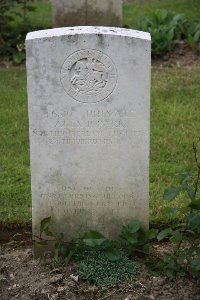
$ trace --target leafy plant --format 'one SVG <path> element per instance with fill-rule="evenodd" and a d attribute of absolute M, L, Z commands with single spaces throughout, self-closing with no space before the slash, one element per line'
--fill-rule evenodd
<path fill-rule="evenodd" d="M 155 261 L 151 261 L 151 266 L 150 264 L 151 269 L 155 275 L 159 275 L 162 273 L 166 275 L 170 280 L 173 280 L 175 278 L 179 278 L 185 276 L 186 274 L 184 270 L 180 264 L 179 263 L 176 256 L 174 254 L 170 254 L 165 256 L 161 259 L 158 260 L 156 264 Z"/>
<path fill-rule="evenodd" d="M 27 16 L 27 12 L 35 9 L 31 4 L 31 0 L 1 0 L 0 5 L 0 57 L 7 60 L 12 60 L 17 64 L 22 62 L 25 58 L 25 47 L 24 42 L 27 32 L 32 30 L 32 27 Z M 16 19 L 18 20 L 16 23 Z"/>
<path fill-rule="evenodd" d="M 200 22 L 188 22 L 186 30 L 186 39 L 189 46 L 193 49 L 194 49 L 197 43 L 200 39 Z"/>
<path fill-rule="evenodd" d="M 100 233 L 93 230 L 77 235 L 72 241 L 65 241 L 63 232 L 57 235 L 53 234 L 50 228 L 51 226 L 51 217 L 48 217 L 41 220 L 40 227 L 40 232 L 39 236 L 34 236 L 37 246 L 42 247 L 46 246 L 50 241 L 54 243 L 54 256 L 50 263 L 55 267 L 67 264 L 73 258 L 80 262 L 80 267 L 77 274 L 79 278 L 87 281 L 92 284 L 109 285 L 114 285 L 120 282 L 136 276 L 138 272 L 138 267 L 131 257 L 136 253 L 139 253 L 143 255 L 149 255 L 149 242 L 157 237 L 158 229 L 150 229 L 148 232 L 143 230 L 139 221 L 135 220 L 131 220 L 128 224 L 123 226 L 121 232 L 116 240 L 111 240 L 107 239 Z M 45 259 L 45 254 L 42 259 L 43 263 Z"/>
<path fill-rule="evenodd" d="M 103 251 L 108 260 L 112 261 L 116 261 L 120 259 L 121 253 L 122 248 L 129 255 L 133 255 L 136 251 L 136 253 L 149 254 L 149 248 L 148 244 L 151 240 L 156 238 L 158 231 L 157 229 L 151 229 L 147 232 L 143 230 L 139 221 L 135 220 L 131 220 L 127 225 L 123 226 L 118 238 L 115 240 L 110 240 L 105 238 L 102 234 L 97 231 L 91 230 L 78 235 L 70 242 L 65 240 L 63 232 L 57 235 L 53 234 L 49 228 L 51 221 L 51 217 L 47 217 L 42 220 L 40 226 L 40 236 L 34 236 L 36 239 L 36 245 L 41 246 L 48 245 L 48 242 L 54 242 L 54 261 L 59 260 L 59 258 L 64 258 L 63 263 L 68 263 L 72 256 L 76 255 L 78 252 L 83 251 L 93 250 L 98 251 Z"/>
<path fill-rule="evenodd" d="M 132 220 L 125 226 L 123 226 L 121 232 L 119 236 L 119 242 L 122 248 L 126 249 L 126 252 L 127 250 L 129 254 L 137 253 L 137 252 L 145 254 L 149 254 L 149 241 L 156 238 L 158 231 L 157 229 L 150 229 L 149 231 L 145 232 L 142 228 L 140 222 L 136 220 Z"/>
<path fill-rule="evenodd" d="M 176 14 L 170 11 L 164 10 L 156 10 L 149 18 L 145 18 L 133 24 L 133 27 L 139 30 L 150 32 L 152 39 L 152 57 L 161 57 L 164 59 L 168 59 L 172 50 L 177 43 L 181 40 L 185 39 L 189 45 L 193 48 L 195 47 L 200 38 L 200 21 L 192 21 L 188 20 L 184 14 Z"/>
<path fill-rule="evenodd" d="M 200 139 L 197 143 L 193 143 L 193 150 L 196 166 L 196 171 L 192 172 L 188 172 L 180 175 L 180 182 L 178 186 L 171 186 L 165 190 L 163 197 L 164 201 L 172 201 L 181 193 L 185 193 L 189 199 L 188 204 L 184 206 L 181 210 L 185 215 L 185 222 L 178 226 L 166 228 L 159 233 L 157 237 L 158 241 L 161 241 L 169 237 L 171 242 L 176 244 L 174 251 L 171 255 L 166 256 L 160 261 L 156 265 L 154 269 L 158 271 L 164 271 L 170 279 L 177 277 L 184 276 L 188 273 L 194 277 L 200 275 L 200 243 L 199 239 L 200 229 L 200 196 L 198 191 L 200 176 L 200 163 L 198 155 L 198 151 L 200 148 Z M 175 212 L 179 211 L 179 209 L 175 208 Z"/>
<path fill-rule="evenodd" d="M 198 151 L 200 148 L 200 138 L 195 145 L 195 143 L 193 143 L 193 150 L 196 166 L 196 171 L 192 172 L 188 172 L 181 174 L 180 175 L 180 183 L 177 187 L 171 186 L 165 190 L 163 197 L 164 200 L 171 201 L 173 200 L 182 192 L 186 193 L 190 200 L 187 206 L 185 206 L 183 210 L 185 211 L 187 217 L 191 218 L 190 217 L 191 214 L 195 213 L 200 210 L 200 196 L 198 192 L 199 183 L 200 177 L 200 163 L 198 155 Z"/>
<path fill-rule="evenodd" d="M 106 257 L 111 261 L 115 261 L 119 259 L 119 252 L 116 248 L 116 241 L 112 241 L 105 238 L 102 234 L 98 232 L 93 230 L 86 232 L 82 234 L 77 234 L 73 241 L 65 241 L 64 235 L 62 232 L 57 235 L 53 234 L 49 228 L 51 221 L 51 217 L 47 217 L 42 220 L 40 226 L 40 236 L 34 236 L 36 239 L 36 244 L 38 247 L 48 245 L 48 242 L 54 242 L 54 264 L 62 263 L 67 264 L 73 256 L 82 251 L 91 250 L 95 249 L 97 251 L 104 251 Z M 45 233 L 45 237 L 43 236 Z"/>

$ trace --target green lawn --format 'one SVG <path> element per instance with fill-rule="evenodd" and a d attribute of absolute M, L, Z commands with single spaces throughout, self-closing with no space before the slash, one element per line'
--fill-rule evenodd
<path fill-rule="evenodd" d="M 30 174 L 29 167 L 29 152 L 28 129 L 27 101 L 26 88 L 26 79 L 25 68 L 19 67 L 18 68 L 4 69 L 0 69 L 0 121 L 1 119 L 0 136 L 1 140 L 0 149 L 1 164 L 0 171 L 0 220 L 14 220 L 21 221 L 30 220 L 31 216 Z"/>
<path fill-rule="evenodd" d="M 199 134 L 199 110 L 200 88 L 199 82 L 200 74 L 200 69 L 174 68 L 165 69 L 159 68 L 153 68 L 152 73 L 151 125 L 151 166 L 150 170 L 151 220 L 153 222 L 168 221 L 165 211 L 165 204 L 162 198 L 163 191 L 170 184 L 174 182 L 177 173 L 193 167 L 194 163 L 193 155 L 191 149 L 191 143 Z M 24 67 L 16 67 L 18 68 L 0 69 L 0 99 L 1 139 L 1 161 L 2 165 L 0 169 L 1 186 L 0 187 L 0 220 L 11 221 L 27 221 L 31 219 L 31 201 L 30 182 L 29 159 L 28 125 L 26 83 L 26 76 Z M 178 199 L 178 205 L 184 200 L 183 196 Z"/>
<path fill-rule="evenodd" d="M 166 69 L 154 68 L 152 72 L 152 87 L 151 110 L 151 165 L 150 169 L 151 221 L 157 221 L 166 220 L 167 217 L 163 209 L 167 204 L 162 200 L 162 195 L 165 188 L 177 181 L 177 174 L 195 168 L 195 164 L 192 149 L 192 142 L 198 138 L 200 125 L 199 118 L 199 110 L 200 88 L 199 82 L 200 74 L 200 68 L 178 68 Z M 183 194 L 177 202 L 181 205 L 185 198 Z"/>

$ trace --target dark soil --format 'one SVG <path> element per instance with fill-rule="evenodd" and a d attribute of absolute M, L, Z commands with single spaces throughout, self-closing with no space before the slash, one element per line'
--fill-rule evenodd
<path fill-rule="evenodd" d="M 161 59 L 153 59 L 152 63 L 154 64 L 152 65 L 167 67 L 172 66 L 183 67 L 181 66 L 194 67 L 200 67 L 200 41 L 195 48 L 196 49 L 191 49 L 186 43 L 185 41 L 182 41 L 177 44 L 171 55 L 170 59 L 166 61 L 165 61 Z"/>
<path fill-rule="evenodd" d="M 200 282 L 190 277 L 173 281 L 169 281 L 165 276 L 155 277 L 151 275 L 144 264 L 144 258 L 136 258 L 140 268 L 140 273 L 137 279 L 114 287 L 101 287 L 93 286 L 75 279 L 74 274 L 75 276 L 78 265 L 73 263 L 66 267 L 53 269 L 52 267 L 42 265 L 38 259 L 34 259 L 30 234 L 24 239 L 24 232 L 23 239 L 16 242 L 12 241 L 8 243 L 3 242 L 0 246 L 0 300 L 12 300 L 16 299 L 25 300 L 44 300 L 48 299 L 55 300 L 59 299 L 72 300 L 102 300 L 106 299 L 115 300 L 145 300 L 149 299 L 174 300 L 187 300 L 192 299 L 196 300 L 200 299 Z M 163 254 L 169 250 L 169 246 L 163 244 L 160 246 L 154 245 L 155 250 Z"/>

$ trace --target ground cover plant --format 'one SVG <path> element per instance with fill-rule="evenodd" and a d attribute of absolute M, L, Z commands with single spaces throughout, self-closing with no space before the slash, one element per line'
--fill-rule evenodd
<path fill-rule="evenodd" d="M 138 266 L 135 262 L 128 259 L 124 253 L 122 252 L 117 261 L 110 261 L 106 256 L 104 252 L 94 251 L 89 252 L 80 254 L 77 258 L 80 263 L 79 270 L 77 271 L 77 275 L 80 280 L 84 280 L 91 284 L 108 286 L 112 286 L 122 282 L 126 282 L 130 279 L 134 279 L 137 278 L 138 272 Z"/>

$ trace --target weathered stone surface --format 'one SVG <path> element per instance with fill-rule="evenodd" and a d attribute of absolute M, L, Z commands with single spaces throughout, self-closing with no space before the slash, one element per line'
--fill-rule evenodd
<path fill-rule="evenodd" d="M 122 0 L 58 0 L 51 0 L 52 4 L 53 26 L 56 27 L 76 26 L 83 25 L 120 26 L 122 19 Z"/>
<path fill-rule="evenodd" d="M 96 229 L 108 236 L 115 237 L 124 223 L 133 218 L 141 220 L 146 229 L 148 225 L 149 210 L 148 206 L 149 198 L 149 123 L 150 101 L 150 35 L 147 33 L 124 29 L 93 27 L 77 27 L 47 30 L 29 33 L 26 38 L 30 140 L 33 222 L 33 234 L 38 234 L 41 219 L 51 215 L 54 221 L 55 227 L 58 232 L 64 232 L 69 239 L 79 230 Z"/>

